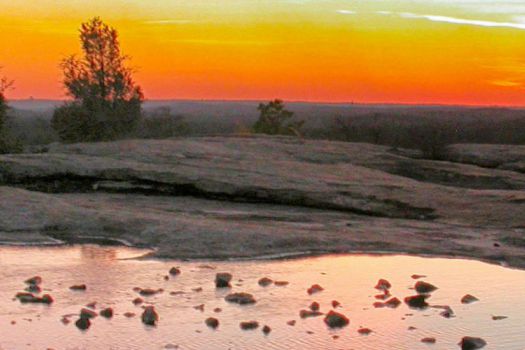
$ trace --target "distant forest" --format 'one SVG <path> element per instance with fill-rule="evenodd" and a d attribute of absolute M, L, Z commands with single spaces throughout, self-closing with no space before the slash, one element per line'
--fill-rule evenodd
<path fill-rule="evenodd" d="M 443 145 L 455 143 L 525 144 L 525 110 L 508 108 L 481 108 L 438 106 L 364 105 L 354 104 L 322 104 L 285 102 L 286 108 L 294 112 L 297 117 L 305 122 L 302 128 L 302 136 L 306 138 L 375 143 L 397 147 L 422 149 L 429 157 L 438 158 Z M 141 138 L 164 138 L 182 136 L 199 136 L 244 134 L 251 133 L 251 127 L 259 115 L 257 108 L 259 101 L 234 102 L 193 101 L 146 101 L 143 106 L 145 118 L 132 137 Z M 41 145 L 59 141 L 50 123 L 54 109 L 62 101 L 23 100 L 25 101 L 10 101 L 10 128 L 18 140 L 25 145 Z M 435 150 L 424 149 L 425 145 L 440 148 Z"/>

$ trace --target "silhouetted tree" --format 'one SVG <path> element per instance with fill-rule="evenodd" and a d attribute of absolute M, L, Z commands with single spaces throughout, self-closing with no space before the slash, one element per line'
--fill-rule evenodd
<path fill-rule="evenodd" d="M 125 136 L 134 130 L 140 120 L 142 112 L 141 107 L 143 100 L 143 94 L 140 87 L 132 80 L 132 69 L 126 66 L 127 57 L 121 54 L 117 31 L 103 22 L 97 17 L 81 25 L 80 36 L 83 54 L 81 58 L 72 55 L 61 62 L 61 66 L 64 76 L 63 82 L 69 96 L 74 100 L 56 109 L 52 122 L 53 127 L 57 132 L 61 140 L 68 142 L 109 140 Z"/>
<path fill-rule="evenodd" d="M 8 109 L 9 109 L 5 95 L 5 91 L 12 85 L 12 81 L 7 80 L 7 78 L 3 77 L 0 80 L 0 153 L 6 153 L 12 151 L 12 140 L 11 140 L 7 130 Z"/>
<path fill-rule="evenodd" d="M 258 109 L 260 113 L 259 119 L 256 122 L 253 127 L 254 132 L 275 135 L 281 134 L 284 135 L 300 135 L 300 131 L 305 121 L 292 121 L 294 113 L 286 109 L 282 100 L 276 99 L 266 104 L 259 104 Z"/>

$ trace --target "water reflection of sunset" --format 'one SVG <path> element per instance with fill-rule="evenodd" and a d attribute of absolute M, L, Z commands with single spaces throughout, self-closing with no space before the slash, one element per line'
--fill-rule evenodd
<path fill-rule="evenodd" d="M 200 0 L 166 1 L 122 1 L 58 2 L 48 0 L 35 2 L 25 1 L 0 1 L 3 9 L 0 24 L 0 63 L 4 68 L 4 73 L 16 81 L 16 89 L 9 94 L 13 98 L 58 98 L 63 97 L 58 63 L 65 55 L 80 50 L 77 36 L 80 23 L 97 14 L 119 30 L 124 51 L 133 57 L 133 65 L 137 67 L 137 80 L 143 85 L 148 98 L 213 99 L 254 99 L 280 97 L 289 100 L 416 103 L 491 104 L 522 105 L 524 76 L 523 49 L 525 8 L 517 2 L 495 1 L 488 3 L 465 1 L 371 1 L 313 0 L 266 1 L 262 2 L 225 0 L 218 2 Z"/>
<path fill-rule="evenodd" d="M 56 301 L 52 306 L 23 305 L 16 302 L 0 304 L 0 324 L 17 323 L 9 326 L 9 338 L 0 333 L 0 346 L 9 349 L 25 346 L 29 341 L 34 348 L 56 347 L 105 348 L 162 348 L 170 342 L 189 349 L 226 348 L 274 349 L 291 348 L 311 349 L 350 348 L 367 350 L 388 349 L 415 349 L 427 347 L 419 341 L 424 337 L 436 337 L 435 347 L 441 349 L 457 349 L 457 342 L 465 335 L 482 336 L 490 345 L 490 349 L 517 349 L 525 340 L 521 327 L 525 318 L 518 307 L 525 285 L 524 272 L 468 260 L 395 256 L 330 256 L 277 261 L 195 262 L 132 260 L 115 260 L 110 256 L 123 257 L 137 256 L 141 251 L 124 248 L 77 247 L 48 248 L 0 248 L 1 278 L 0 298 L 7 300 L 24 287 L 23 280 L 36 274 L 42 275 L 45 291 L 51 293 Z M 438 287 L 429 300 L 431 305 L 449 305 L 457 317 L 447 319 L 439 315 L 442 309 L 413 310 L 402 304 L 396 309 L 373 307 L 376 281 L 384 277 L 392 283 L 391 294 L 401 299 L 416 292 L 411 289 L 415 282 L 411 277 L 413 273 L 428 275 L 425 279 Z M 115 308 L 115 317 L 110 321 L 97 317 L 88 331 L 80 333 L 73 324 L 65 326 L 58 321 L 66 314 L 75 314 L 88 302 L 97 301 L 97 309 L 108 306 Z M 132 290 L 136 287 L 162 288 L 165 292 L 147 298 L 146 303 L 155 305 L 161 317 L 156 328 L 145 328 L 138 317 L 126 318 L 124 312 L 141 312 L 141 308 L 130 302 L 139 295 Z M 328 330 L 321 317 L 300 319 L 299 310 L 306 309 L 314 301 L 320 302 L 322 312 L 330 311 L 332 300 L 340 301 L 338 311 L 349 317 L 350 325 L 340 330 Z M 252 293 L 258 302 L 254 305 L 242 306 L 225 303 L 224 296 L 232 291 Z M 272 326 L 272 332 L 267 337 L 259 330 L 246 332 L 239 329 L 239 322 L 252 319 Z M 228 271 L 234 276 L 232 289 L 216 289 L 213 282 L 216 273 Z M 259 286 L 257 282 L 263 276 L 290 282 L 287 286 Z M 210 316 L 220 319 L 219 329 L 214 331 L 207 328 L 203 320 Z M 475 295 L 480 301 L 466 306 L 459 301 L 466 292 Z M 79 282 L 87 285 L 86 292 L 72 292 L 68 287 Z M 172 266 L 178 266 L 182 274 L 165 280 L 165 276 Z M 324 290 L 311 296 L 305 291 L 313 284 L 320 284 Z M 373 332 L 367 336 L 358 335 L 359 327 L 369 327 Z M 508 319 L 493 321 L 491 315 L 505 315 Z M 204 312 L 193 307 L 204 303 Z M 286 324 L 291 320 L 297 321 L 293 327 Z M 222 309 L 221 313 L 212 312 L 217 307 Z"/>

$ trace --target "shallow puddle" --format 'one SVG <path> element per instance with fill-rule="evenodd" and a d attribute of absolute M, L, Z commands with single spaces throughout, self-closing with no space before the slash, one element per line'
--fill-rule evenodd
<path fill-rule="evenodd" d="M 196 349 L 459 349 L 457 344 L 464 335 L 483 337 L 488 343 L 486 349 L 525 350 L 525 310 L 523 303 L 525 292 L 525 271 L 508 269 L 471 260 L 392 256 L 342 255 L 276 261 L 208 262 L 150 261 L 127 259 L 142 255 L 143 250 L 85 245 L 68 247 L 0 247 L 0 349 L 163 349 L 167 348 Z M 373 308 L 376 282 L 382 277 L 392 282 L 391 294 L 400 299 L 414 294 L 412 274 L 427 275 L 422 279 L 439 287 L 427 301 L 432 305 L 450 305 L 456 316 L 448 319 L 441 316 L 442 309 L 430 308 L 423 310 L 410 309 L 404 302 L 397 308 Z M 323 321 L 323 316 L 301 319 L 298 313 L 315 301 L 319 302 L 322 313 L 332 309 L 332 299 L 341 303 L 337 310 L 350 318 L 350 326 L 337 330 L 329 330 Z M 42 276 L 44 292 L 52 295 L 56 301 L 50 306 L 19 303 L 12 297 L 25 288 L 24 280 L 35 275 Z M 61 321 L 64 315 L 76 314 L 89 302 L 97 302 L 96 310 L 111 306 L 116 314 L 111 320 L 95 317 L 89 330 L 80 332 L 75 326 L 76 316 L 70 317 L 71 323 L 64 325 Z M 145 298 L 145 304 L 153 304 L 161 316 L 157 327 L 144 326 L 140 321 L 141 307 L 133 305 L 132 300 L 139 296 L 133 287 L 163 289 L 162 293 Z M 258 301 L 253 305 L 242 306 L 227 303 L 223 298 L 231 291 L 252 293 Z M 216 272 L 230 272 L 234 276 L 232 289 L 217 290 L 213 284 Z M 289 281 L 289 285 L 261 287 L 256 281 L 265 276 L 275 280 Z M 243 331 L 239 327 L 239 321 L 257 320 L 261 326 L 258 330 Z M 217 330 L 210 329 L 203 323 L 207 317 L 216 317 L 221 322 Z M 178 266 L 183 273 L 168 280 L 163 279 L 172 266 Z M 462 304 L 459 299 L 468 292 L 480 300 L 471 304 Z M 310 296 L 305 290 L 317 282 L 325 290 Z M 87 284 L 86 292 L 70 291 L 69 285 Z M 430 345 L 421 342 L 424 337 L 436 337 L 436 344 Z M 357 331 L 361 326 L 373 330 L 369 335 L 360 335 Z M 273 331 L 266 337 L 261 331 L 262 325 L 269 325 Z M 131 311 L 137 316 L 129 318 L 123 315 Z M 493 320 L 491 316 L 507 316 L 500 320 Z M 193 308 L 204 303 L 204 311 Z M 296 321 L 294 326 L 286 324 L 292 320 Z"/>

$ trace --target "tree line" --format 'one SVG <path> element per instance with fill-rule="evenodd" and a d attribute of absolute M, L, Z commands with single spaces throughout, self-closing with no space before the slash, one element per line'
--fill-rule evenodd
<path fill-rule="evenodd" d="M 142 105 L 144 101 L 144 95 L 141 88 L 132 77 L 133 70 L 128 66 L 129 57 L 121 53 L 117 30 L 104 23 L 98 16 L 80 25 L 81 56 L 72 55 L 64 59 L 60 64 L 63 74 L 63 84 L 70 101 L 55 109 L 51 123 L 52 127 L 59 137 L 60 141 L 68 143 L 83 142 L 110 141 L 135 135 L 141 123 L 154 127 L 161 123 L 173 123 L 173 118 L 143 120 Z M 299 135 L 302 122 L 293 120 L 293 113 L 285 109 L 283 101 L 275 100 L 268 103 L 259 105 L 260 117 L 253 127 L 254 133 Z M 0 152 L 12 151 L 14 147 L 9 141 L 5 131 L 8 109 L 4 93 L 11 84 L 4 78 L 0 85 Z"/>

